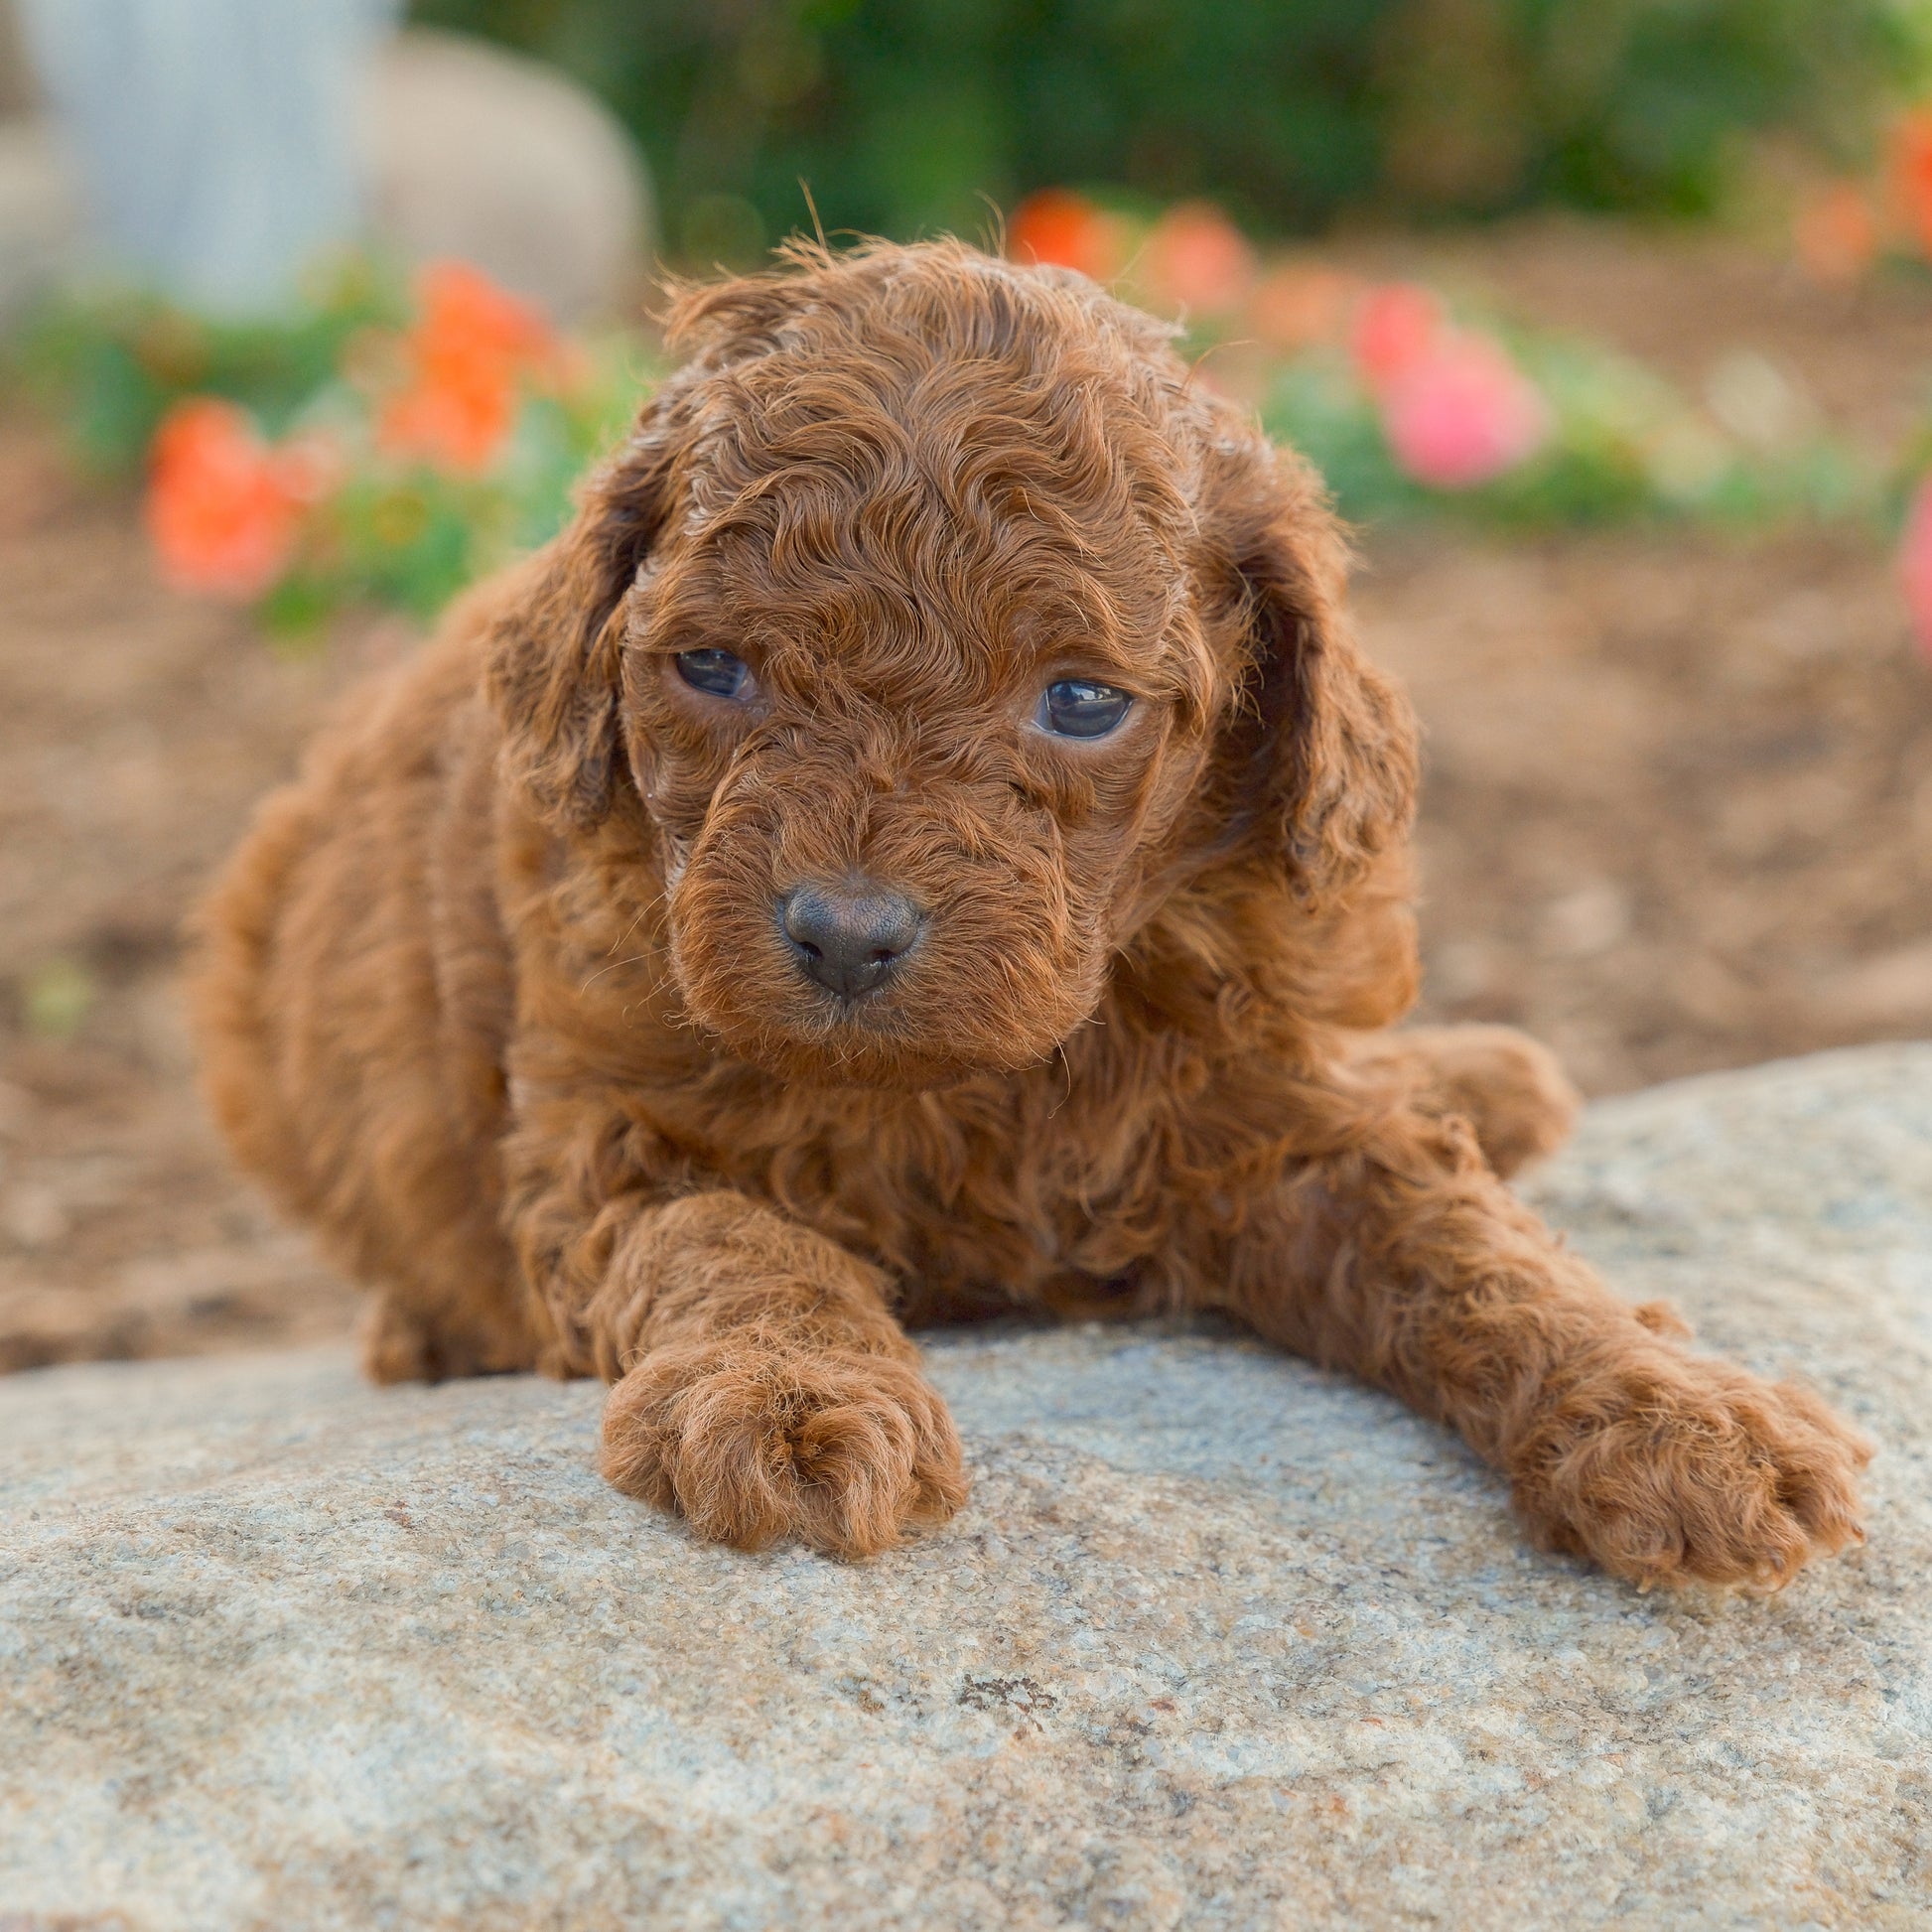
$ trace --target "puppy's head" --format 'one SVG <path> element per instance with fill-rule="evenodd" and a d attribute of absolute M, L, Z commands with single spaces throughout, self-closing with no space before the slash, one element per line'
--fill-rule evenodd
<path fill-rule="evenodd" d="M 1043 1058 L 1096 1010 L 1113 955 L 1176 888 L 1215 868 L 1320 901 L 1343 890 L 1404 826 L 1413 782 L 1412 739 L 1400 703 L 1355 653 L 1339 612 L 1344 551 L 1312 478 L 1190 381 L 1161 327 L 1066 272 L 1020 269 L 945 241 L 835 257 L 800 249 L 784 271 L 687 293 L 672 320 L 694 358 L 662 388 L 494 637 L 491 676 L 511 776 L 563 837 L 590 836 L 614 811 L 643 815 L 661 862 L 675 969 L 692 1017 L 736 1052 L 789 1078 L 916 1089 Z"/>

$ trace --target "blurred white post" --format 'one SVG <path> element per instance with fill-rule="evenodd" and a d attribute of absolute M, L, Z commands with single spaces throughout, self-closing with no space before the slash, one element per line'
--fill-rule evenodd
<path fill-rule="evenodd" d="M 103 240 L 115 260 L 195 307 L 232 314 L 271 312 L 291 300 L 301 271 L 320 251 L 355 238 L 360 219 L 357 117 L 363 106 L 366 69 L 392 24 L 401 0 L 22 0 L 23 26 L 40 78 L 69 134 Z"/>

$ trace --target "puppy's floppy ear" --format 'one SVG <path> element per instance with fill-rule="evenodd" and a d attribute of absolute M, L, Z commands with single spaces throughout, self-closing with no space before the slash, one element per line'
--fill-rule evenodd
<path fill-rule="evenodd" d="M 1300 458 L 1275 449 L 1257 432 L 1228 425 L 1216 440 L 1204 471 L 1202 521 L 1222 575 L 1228 620 L 1236 633 L 1242 701 L 1221 734 L 1214 778 L 1224 823 L 1251 852 L 1257 846 L 1288 870 L 1300 898 L 1316 905 L 1343 890 L 1408 831 L 1417 783 L 1416 732 L 1411 712 L 1397 688 L 1359 654 L 1341 602 L 1349 551 L 1318 479 Z"/>
<path fill-rule="evenodd" d="M 672 507 L 675 468 L 692 435 L 694 412 L 689 371 L 668 380 L 645 408 L 627 442 L 588 482 L 572 524 L 527 566 L 510 599 L 488 626 L 487 692 L 503 728 L 502 767 L 555 829 L 592 829 L 612 811 L 622 759 L 619 703 L 625 597 Z"/>

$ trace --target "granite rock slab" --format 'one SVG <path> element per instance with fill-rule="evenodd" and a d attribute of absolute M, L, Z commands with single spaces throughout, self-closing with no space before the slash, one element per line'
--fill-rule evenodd
<path fill-rule="evenodd" d="M 1677 1084 L 1591 1108 L 1575 1145 L 1527 1190 L 1632 1298 L 1675 1297 L 1709 1344 L 1767 1372 L 1804 1374 L 1877 1439 L 1864 1549 L 1813 1569 L 1777 1597 L 1645 1594 L 1520 1543 L 1499 1481 L 1453 1440 L 1387 1399 L 1219 1329 L 1175 1325 L 971 1330 L 930 1337 L 927 1361 L 959 1418 L 976 1488 L 949 1529 L 866 1566 L 720 1550 L 604 1486 L 592 1468 L 600 1390 L 519 1378 L 376 1391 L 338 1351 L 42 1371 L 0 1383 L 0 1925 L 6 1932 L 606 1928 L 1220 1928 L 1932 1927 L 1932 1045 L 1869 1048 Z"/>

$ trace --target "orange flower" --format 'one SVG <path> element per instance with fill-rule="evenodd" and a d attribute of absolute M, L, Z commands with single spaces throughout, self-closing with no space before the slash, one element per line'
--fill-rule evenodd
<path fill-rule="evenodd" d="M 1250 243 L 1216 207 L 1206 203 L 1184 203 L 1168 210 L 1150 233 L 1141 260 L 1141 271 L 1156 298 L 1171 308 L 1198 315 L 1219 316 L 1239 307 L 1247 298 L 1255 277 L 1255 257 Z"/>
<path fill-rule="evenodd" d="M 158 429 L 152 449 L 144 518 L 167 580 L 178 588 L 245 600 L 264 594 L 284 571 L 296 550 L 304 510 L 328 487 L 329 474 L 313 443 L 268 446 L 245 411 L 230 402 L 207 396 L 186 398 L 171 409 Z"/>
<path fill-rule="evenodd" d="M 498 288 L 479 271 L 461 262 L 442 262 L 425 268 L 418 283 L 421 318 L 402 343 L 408 380 L 382 407 L 377 424 L 378 442 L 390 453 L 472 475 L 487 469 L 508 438 L 516 416 L 520 381 L 528 375 L 560 377 L 564 369 L 564 353 L 551 328 L 535 310 Z"/>
<path fill-rule="evenodd" d="M 481 370 L 465 370 L 459 378 L 446 374 L 422 377 L 384 403 L 376 426 L 379 445 L 393 456 L 422 460 L 457 473 L 473 474 L 485 472 L 507 439 L 514 421 L 516 394 L 512 376 Z"/>
<path fill-rule="evenodd" d="M 1283 352 L 1294 352 L 1340 335 L 1358 284 L 1351 277 L 1316 263 L 1293 262 L 1274 268 L 1255 288 L 1248 306 L 1248 322 L 1255 335 L 1270 347 Z"/>
<path fill-rule="evenodd" d="M 1368 290 L 1357 311 L 1350 346 L 1358 371 L 1369 388 L 1379 392 L 1434 349 L 1447 333 L 1447 318 L 1442 302 L 1432 291 L 1418 284 L 1390 283 Z"/>
<path fill-rule="evenodd" d="M 1816 192 L 1800 207 L 1793 229 L 1799 261 L 1814 280 L 1831 285 L 1855 282 L 1871 264 L 1878 250 L 1877 220 L 1864 189 L 1855 182 L 1839 182 Z"/>
<path fill-rule="evenodd" d="M 1891 135 L 1890 170 L 1892 193 L 1899 211 L 1921 248 L 1932 256 L 1932 110 L 1918 109 L 1901 116 Z"/>
<path fill-rule="evenodd" d="M 1024 264 L 1052 264 L 1072 268 L 1098 282 L 1109 282 L 1119 273 L 1126 253 L 1124 224 L 1076 193 L 1059 189 L 1046 189 L 1028 197 L 1014 211 L 1007 225 L 1007 248 L 1011 258 Z"/>

